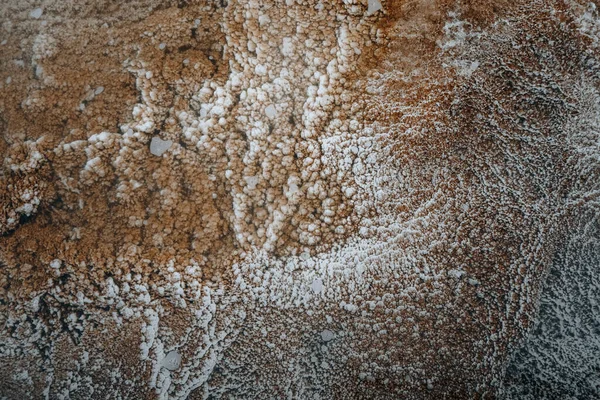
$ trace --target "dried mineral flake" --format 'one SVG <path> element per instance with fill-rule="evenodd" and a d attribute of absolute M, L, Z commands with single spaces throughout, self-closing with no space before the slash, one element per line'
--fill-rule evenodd
<path fill-rule="evenodd" d="M 368 7 L 367 14 L 370 15 L 371 15 L 382 9 L 382 5 L 380 1 L 378 0 L 368 0 Z"/>
<path fill-rule="evenodd" d="M 29 14 L 31 18 L 38 19 L 42 16 L 43 12 L 43 9 L 41 8 L 37 8 L 33 10 Z"/>
<path fill-rule="evenodd" d="M 265 114 L 268 118 L 272 119 L 273 118 L 278 114 L 274 105 L 270 105 L 265 108 Z"/>
<path fill-rule="evenodd" d="M 180 367 L 181 361 L 181 355 L 175 350 L 173 350 L 168 353 L 161 361 L 161 366 L 162 366 L 170 371 L 174 371 L 178 369 Z"/>
<path fill-rule="evenodd" d="M 150 144 L 150 151 L 153 155 L 158 156 L 162 156 L 171 146 L 173 142 L 170 140 L 163 140 L 157 137 L 153 137 Z"/>
<path fill-rule="evenodd" d="M 315 294 L 318 294 L 322 292 L 323 288 L 322 280 L 319 278 L 315 278 L 317 279 L 314 279 L 311 285 L 311 288 Z"/>
<path fill-rule="evenodd" d="M 325 330 L 320 333 L 322 341 L 327 342 L 328 342 L 334 339 L 335 335 L 331 330 Z"/>

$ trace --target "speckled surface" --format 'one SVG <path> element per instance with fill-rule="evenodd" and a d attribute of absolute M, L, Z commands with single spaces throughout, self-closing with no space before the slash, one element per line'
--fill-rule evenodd
<path fill-rule="evenodd" d="M 366 0 L 123 1 L 9 0 L 0 5 L 0 274 L 0 398 L 11 399 L 251 399 L 424 399 L 429 398 L 588 399 L 600 396 L 599 222 L 600 164 L 600 21 L 595 3 L 571 0 L 524 1 L 381 0 L 380 5 Z"/>

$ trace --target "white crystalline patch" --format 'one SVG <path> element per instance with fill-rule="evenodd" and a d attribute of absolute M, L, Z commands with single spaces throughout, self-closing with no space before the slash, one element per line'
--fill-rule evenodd
<path fill-rule="evenodd" d="M 479 62 L 477 61 L 458 60 L 453 63 L 457 70 L 457 73 L 462 76 L 469 77 L 479 68 Z"/>
<path fill-rule="evenodd" d="M 319 278 L 315 278 L 317 279 L 314 279 L 311 285 L 311 288 L 315 294 L 318 294 L 322 292 L 323 288 L 322 280 Z"/>
<path fill-rule="evenodd" d="M 150 151 L 153 155 L 158 156 L 162 156 L 171 146 L 173 142 L 171 140 L 167 140 L 165 141 L 157 137 L 153 137 L 150 144 Z"/>
<path fill-rule="evenodd" d="M 276 116 L 277 112 L 275 106 L 271 105 L 270 105 L 265 108 L 265 113 L 268 118 L 273 118 Z"/>
<path fill-rule="evenodd" d="M 178 369 L 181 363 L 181 356 L 177 351 L 173 350 L 166 355 L 161 362 L 161 365 L 170 371 L 174 371 Z"/>
<path fill-rule="evenodd" d="M 17 210 L 24 212 L 23 213 L 28 216 L 32 214 L 34 210 L 34 208 L 32 204 L 30 203 L 26 203 L 21 207 Z"/>
<path fill-rule="evenodd" d="M 463 45 L 467 39 L 467 34 L 464 29 L 465 25 L 464 21 L 457 20 L 455 14 L 450 14 L 452 20 L 446 22 L 444 26 L 445 37 L 440 44 L 443 50 L 447 50 L 453 48 L 458 47 Z"/>
<path fill-rule="evenodd" d="M 254 190 L 255 189 L 257 185 L 259 180 L 257 176 L 251 176 L 249 177 L 244 177 L 245 181 L 246 181 L 247 185 L 250 190 Z"/>
<path fill-rule="evenodd" d="M 267 70 L 266 66 L 260 64 L 255 67 L 255 73 L 260 76 L 263 76 L 267 74 Z"/>
<path fill-rule="evenodd" d="M 41 8 L 37 8 L 33 10 L 29 14 L 31 18 L 38 19 L 42 16 L 43 12 L 43 9 Z"/>
<path fill-rule="evenodd" d="M 32 382 L 27 370 L 22 370 L 21 372 L 13 374 L 13 379 L 21 381 Z"/>
<path fill-rule="evenodd" d="M 467 274 L 464 271 L 460 270 L 453 269 L 447 272 L 448 276 L 453 277 L 451 278 L 460 279 L 463 275 Z"/>
<path fill-rule="evenodd" d="M 321 332 L 321 339 L 325 342 L 332 341 L 335 335 L 332 331 L 329 330 L 325 330 Z"/>
<path fill-rule="evenodd" d="M 378 11 L 382 9 L 382 5 L 380 1 L 378 0 L 368 0 L 368 7 L 367 14 L 370 15 L 371 15 Z"/>
<path fill-rule="evenodd" d="M 297 185 L 295 184 L 290 184 L 287 191 L 286 192 L 286 197 L 290 198 L 291 197 L 299 191 L 299 189 Z"/>
<path fill-rule="evenodd" d="M 88 140 L 88 141 L 93 143 L 102 142 L 107 142 L 110 138 L 110 133 L 106 132 L 100 132 L 102 133 L 95 134 L 89 137 Z"/>
<path fill-rule="evenodd" d="M 96 88 L 94 93 L 96 94 L 94 95 L 98 95 L 100 94 L 104 91 L 104 87 L 103 86 L 99 86 L 101 87 Z"/>
<path fill-rule="evenodd" d="M 263 26 L 271 22 L 270 18 L 266 14 L 265 16 L 264 14 L 259 16 L 259 22 L 260 26 Z"/>
<path fill-rule="evenodd" d="M 283 38 L 282 50 L 282 54 L 285 56 L 289 56 L 293 55 L 294 49 L 292 38 L 288 37 L 284 37 L 286 38 Z"/>

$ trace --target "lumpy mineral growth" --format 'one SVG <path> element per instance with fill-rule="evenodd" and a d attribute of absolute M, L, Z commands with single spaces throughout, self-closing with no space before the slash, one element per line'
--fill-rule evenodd
<path fill-rule="evenodd" d="M 12 0 L 0 2 L 0 135 L 0 398 L 9 399 L 293 399 L 600 398 L 599 318 L 600 210 L 600 22 L 596 2 L 573 0 L 236 0 L 136 0 L 130 1 Z"/>

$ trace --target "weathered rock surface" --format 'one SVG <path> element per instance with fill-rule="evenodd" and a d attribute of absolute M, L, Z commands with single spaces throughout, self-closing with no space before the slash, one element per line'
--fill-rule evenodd
<path fill-rule="evenodd" d="M 595 2 L 572 0 L 461 1 L 445 0 L 250 0 L 128 1 L 10 0 L 0 3 L 0 323 L 0 398 L 103 399 L 296 398 L 300 399 L 589 398 L 600 397 L 600 271 L 600 53 L 600 20 Z"/>

